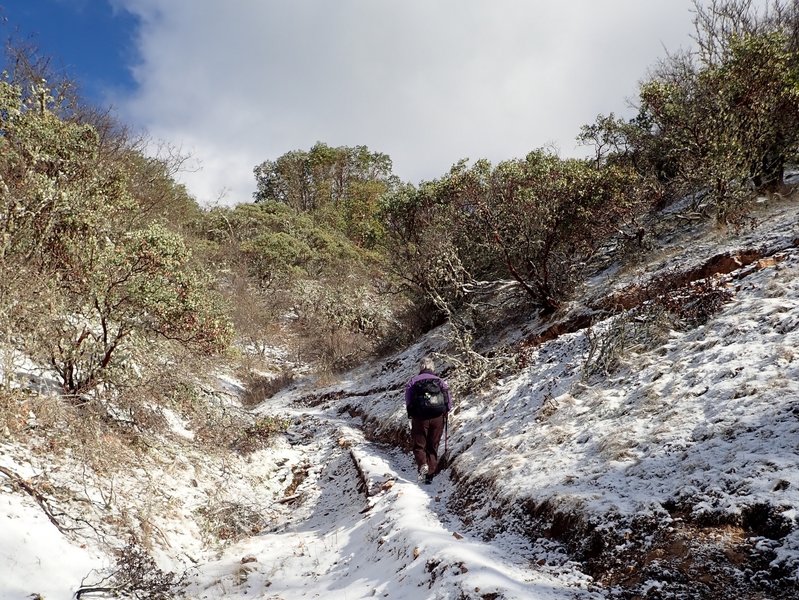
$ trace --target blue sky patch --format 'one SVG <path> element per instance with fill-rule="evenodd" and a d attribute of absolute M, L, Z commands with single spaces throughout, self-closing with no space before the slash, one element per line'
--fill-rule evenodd
<path fill-rule="evenodd" d="M 37 47 L 41 56 L 51 58 L 54 69 L 78 83 L 81 95 L 94 104 L 106 105 L 110 93 L 127 93 L 137 87 L 130 69 L 138 60 L 134 41 L 138 24 L 137 17 L 123 10 L 114 9 L 107 0 L 0 0 L 0 31 L 4 44 L 9 40 L 32 44 Z"/>

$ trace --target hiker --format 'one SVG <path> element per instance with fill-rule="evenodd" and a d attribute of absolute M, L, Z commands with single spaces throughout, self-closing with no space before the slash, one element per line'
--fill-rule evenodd
<path fill-rule="evenodd" d="M 420 360 L 420 372 L 407 382 L 405 390 L 405 402 L 408 417 L 411 421 L 411 436 L 414 456 L 420 480 L 428 485 L 438 470 L 438 447 L 445 428 L 447 416 L 451 408 L 451 399 L 448 385 L 445 380 L 436 375 L 434 362 L 429 356 Z"/>

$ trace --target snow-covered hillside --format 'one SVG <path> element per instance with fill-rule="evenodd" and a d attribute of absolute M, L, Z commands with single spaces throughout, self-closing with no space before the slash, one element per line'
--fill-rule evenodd
<path fill-rule="evenodd" d="M 116 568 L 109 549 L 122 547 L 130 536 L 145 537 L 162 573 L 183 574 L 182 595 L 196 599 L 394 598 L 459 599 L 692 598 L 799 598 L 799 204 L 778 199 L 762 205 L 751 228 L 738 233 L 707 228 L 668 237 L 645 265 L 613 266 L 593 279 L 577 302 L 555 317 L 515 316 L 522 325 L 502 333 L 497 349 L 519 359 L 495 383 L 457 394 L 448 434 L 449 466 L 430 486 L 420 486 L 403 443 L 407 434 L 402 388 L 423 355 L 433 353 L 449 368 L 446 327 L 433 331 L 401 354 L 367 365 L 324 387 L 300 381 L 255 409 L 255 416 L 275 415 L 292 421 L 288 431 L 269 447 L 246 455 L 204 450 L 180 415 L 173 416 L 173 432 L 145 453 L 139 468 L 88 474 L 79 456 L 7 439 L 0 446 L 0 466 L 21 480 L 0 473 L 0 600 L 67 598 L 81 587 L 111 588 L 102 578 Z M 591 352 L 621 328 L 649 327 L 636 312 L 612 315 L 597 308 L 603 298 L 618 297 L 650 281 L 715 265 L 722 254 L 731 259 L 714 279 L 726 302 L 702 325 L 674 330 L 659 324 L 661 336 L 620 350 L 610 374 L 589 371 Z M 566 326 L 557 336 L 541 336 L 557 322 L 571 323 L 591 305 L 597 320 L 590 329 Z M 202 525 L 229 508 L 239 535 L 221 535 Z M 106 589 L 80 597 L 114 597 L 118 592 Z M 462 375 L 448 370 L 457 393 Z M 735 266 L 735 257 L 745 251 L 750 258 Z M 44 512 L 48 507 L 61 532 Z"/>
<path fill-rule="evenodd" d="M 700 238 L 688 231 L 660 249 L 659 259 L 641 268 L 610 277 L 596 277 L 590 296 L 609 295 L 637 283 L 701 267 L 719 255 L 756 254 L 762 258 L 715 278 L 731 295 L 722 309 L 705 324 L 686 331 L 667 331 L 667 337 L 649 348 L 630 348 L 612 376 L 584 376 L 592 339 L 602 338 L 624 315 L 597 322 L 592 329 L 564 334 L 527 351 L 526 366 L 482 392 L 459 398 L 450 431 L 456 491 L 449 505 L 484 538 L 509 530 L 560 543 L 583 560 L 590 572 L 607 585 L 690 597 L 707 596 L 715 586 L 720 598 L 732 589 L 760 590 L 765 597 L 799 597 L 799 362 L 799 229 L 795 202 L 762 207 L 756 227 L 739 234 L 709 229 Z M 386 423 L 401 424 L 404 416 L 396 406 L 401 377 L 365 371 L 351 377 L 345 402 L 365 416 L 379 436 L 388 434 Z M 406 375 L 413 371 L 413 357 L 439 349 L 428 339 L 402 358 L 400 372 Z M 534 333 L 546 325 L 532 322 L 527 328 Z M 388 391 L 365 395 L 369 388 Z"/>

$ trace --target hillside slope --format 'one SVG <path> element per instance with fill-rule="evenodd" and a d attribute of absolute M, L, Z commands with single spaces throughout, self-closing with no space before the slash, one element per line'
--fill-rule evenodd
<path fill-rule="evenodd" d="M 751 229 L 737 234 L 708 227 L 685 228 L 663 240 L 652 260 L 622 272 L 615 266 L 597 276 L 570 310 L 543 323 L 536 318 L 507 336 L 524 360 L 522 367 L 481 392 L 459 397 L 451 422 L 453 494 L 449 506 L 488 537 L 511 529 L 533 540 L 547 539 L 561 543 L 595 580 L 623 597 L 775 597 L 799 597 L 799 532 L 796 519 L 799 500 L 799 394 L 797 351 L 799 316 L 799 209 L 794 201 L 764 202 Z M 393 362 L 392 375 L 367 370 L 354 375 L 347 386 L 327 394 L 363 416 L 376 439 L 393 439 L 405 417 L 398 407 L 402 378 L 413 373 L 415 359 L 423 353 L 445 350 L 432 337 Z M 688 304 L 694 288 L 718 305 L 719 312 L 695 327 L 673 330 L 669 322 L 659 324 L 660 337 L 652 335 L 651 312 L 642 312 L 640 298 L 614 317 L 594 308 L 592 328 L 574 326 L 590 307 L 619 303 L 650 286 L 673 295 L 678 286 Z M 592 372 L 603 341 L 605 354 L 619 353 L 611 374 Z M 561 335 L 541 335 L 558 328 Z M 648 335 L 629 335 L 637 329 Z"/>
<path fill-rule="evenodd" d="M 543 319 L 537 313 L 505 315 L 512 326 L 497 332 L 487 348 L 504 359 L 497 381 L 470 392 L 462 371 L 453 366 L 447 326 L 433 331 L 404 352 L 362 367 L 323 388 L 310 380 L 298 382 L 250 412 L 240 407 L 238 382 L 220 378 L 219 410 L 213 415 L 166 414 L 170 427 L 158 440 L 131 435 L 131 451 L 107 442 L 107 456 L 87 462 L 77 446 L 58 447 L 32 412 L 26 421 L 26 439 L 5 436 L 0 446 L 0 502 L 7 525 L 0 529 L 0 599 L 80 597 L 197 598 L 427 598 L 432 599 L 799 598 L 799 204 L 794 200 L 763 201 L 749 230 L 736 233 L 695 224 L 665 233 L 643 261 L 607 265 L 561 313 Z M 436 353 L 457 394 L 448 434 L 449 466 L 430 486 L 418 486 L 409 455 L 402 389 L 422 355 Z M 240 413 L 251 421 L 275 416 L 291 424 L 270 445 L 243 452 L 203 441 L 204 422 Z M 124 551 L 133 539 L 155 562 Z"/>

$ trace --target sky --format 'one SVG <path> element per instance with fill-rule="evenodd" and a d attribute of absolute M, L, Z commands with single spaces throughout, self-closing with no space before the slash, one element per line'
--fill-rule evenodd
<path fill-rule="evenodd" d="M 90 101 L 113 107 L 123 122 L 150 135 L 158 147 L 162 142 L 192 157 L 178 177 L 203 206 L 249 202 L 255 189 L 254 166 L 295 149 L 309 150 L 318 140 L 332 146 L 365 145 L 392 158 L 395 175 L 414 184 L 442 176 L 460 159 L 500 161 L 520 157 L 542 146 L 555 146 L 563 157 L 587 154 L 575 141 L 581 126 L 593 122 L 598 114 L 630 114 L 638 83 L 665 53 L 690 46 L 692 0 L 571 0 L 565 3 L 548 0 L 155 0 L 0 0 L 6 33 L 30 36 L 75 78 Z"/>

